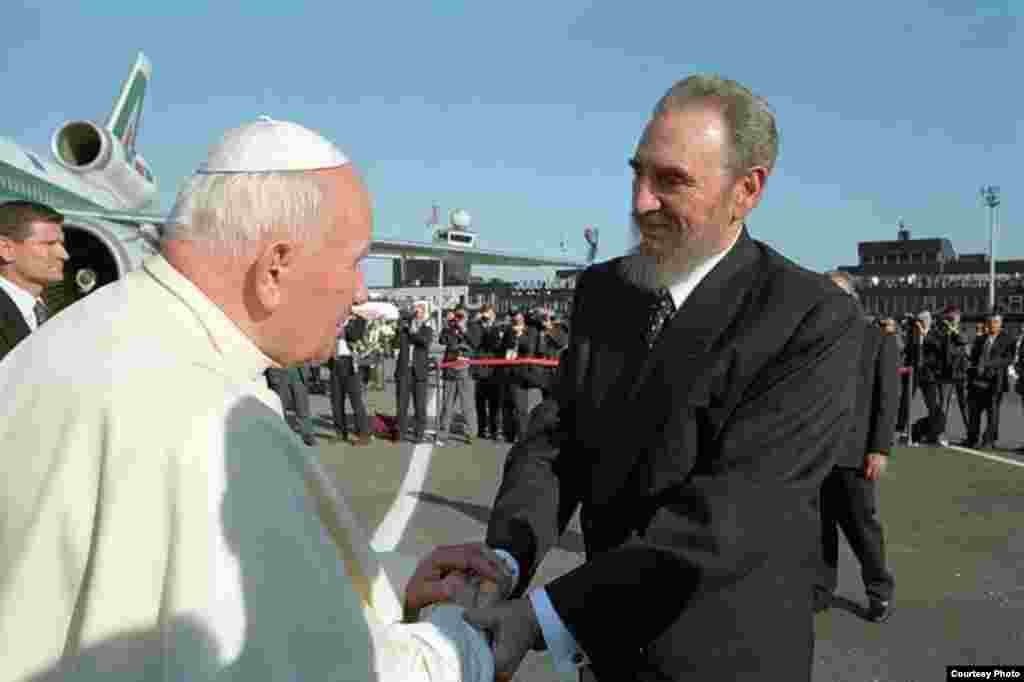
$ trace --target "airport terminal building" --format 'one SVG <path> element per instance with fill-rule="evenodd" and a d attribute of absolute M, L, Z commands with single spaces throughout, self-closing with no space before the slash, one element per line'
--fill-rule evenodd
<path fill-rule="evenodd" d="M 965 322 L 981 319 L 989 310 L 989 258 L 987 254 L 957 254 L 950 241 L 944 238 L 912 239 L 908 229 L 901 225 L 896 240 L 860 242 L 858 246 L 859 265 L 838 267 L 853 277 L 862 305 L 870 315 L 898 317 L 926 310 L 937 313 L 949 305 L 960 306 Z M 996 305 L 1007 321 L 1019 324 L 1024 320 L 1024 259 L 996 260 Z"/>

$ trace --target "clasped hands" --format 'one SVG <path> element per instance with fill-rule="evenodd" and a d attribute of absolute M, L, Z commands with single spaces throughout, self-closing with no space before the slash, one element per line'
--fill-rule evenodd
<path fill-rule="evenodd" d="M 444 602 L 457 604 L 465 609 L 464 620 L 483 632 L 491 644 L 498 680 L 510 680 L 526 654 L 541 637 L 541 631 L 529 599 L 525 598 L 505 600 L 515 587 L 513 574 L 492 550 L 481 542 L 438 547 L 420 561 L 406 589 L 404 607 L 407 622 L 417 620 L 422 609 L 432 604 Z"/>

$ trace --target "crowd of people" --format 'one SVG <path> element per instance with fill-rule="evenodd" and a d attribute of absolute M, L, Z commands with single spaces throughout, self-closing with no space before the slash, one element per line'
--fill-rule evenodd
<path fill-rule="evenodd" d="M 969 330 L 962 328 L 960 308 L 948 305 L 941 313 L 921 312 L 898 321 L 890 316 L 876 320 L 883 333 L 894 338 L 900 350 L 901 365 L 905 368 L 900 381 L 900 402 L 896 430 L 907 444 L 949 445 L 947 426 L 951 409 L 957 409 L 966 428 L 961 444 L 970 447 L 996 448 L 1000 439 L 1000 414 L 1004 397 L 1012 388 L 1019 393 L 1024 385 L 1011 379 L 1024 375 L 1024 359 L 1021 355 L 1021 343 L 1024 333 L 1012 335 L 1004 329 L 1002 314 L 994 310 Z M 910 403 L 917 395 L 921 396 L 927 411 L 923 418 L 910 423 Z"/>
<path fill-rule="evenodd" d="M 368 445 L 375 435 L 395 443 L 408 439 L 427 443 L 427 403 L 432 389 L 437 386 L 438 427 L 432 443 L 442 446 L 450 443 L 451 427 L 457 415 L 462 419 L 462 441 L 471 445 L 475 438 L 514 443 L 523 437 L 531 410 L 550 395 L 556 369 L 517 361 L 535 359 L 557 360 L 568 341 L 567 324 L 548 310 L 510 311 L 498 319 L 493 305 L 485 304 L 472 313 L 460 305 L 443 312 L 446 327 L 437 334 L 426 301 L 415 301 L 397 321 L 378 319 L 369 321 L 355 314 L 339 326 L 335 357 L 321 365 L 307 363 L 299 367 L 267 370 L 268 385 L 278 394 L 296 432 L 308 446 L 315 445 L 309 393 L 328 393 L 336 438 L 360 446 Z M 396 389 L 397 417 L 375 430 L 367 408 L 366 392 L 372 388 L 383 389 L 383 371 L 390 369 Z M 377 332 L 378 342 L 367 344 L 363 340 Z M 351 427 L 346 399 L 355 419 Z M 408 424 L 410 406 L 413 412 L 413 424 Z M 439 345 L 441 357 L 431 354 Z M 492 364 L 478 363 L 474 360 L 490 360 Z M 503 360 L 507 363 L 495 366 L 494 360 Z"/>
<path fill-rule="evenodd" d="M 45 283 L 60 280 L 66 258 L 59 212 L 26 201 L 0 205 L 0 332 L 0 452 L 5 453 L 7 494 L 0 499 L 0 679 L 290 679 L 491 681 L 512 676 L 529 650 L 546 651 L 556 669 L 589 680 L 656 679 L 811 680 L 815 610 L 826 608 L 835 583 L 836 527 L 846 534 L 863 566 L 871 621 L 891 616 L 894 581 L 886 566 L 874 489 L 889 455 L 898 404 L 896 334 L 868 324 L 848 281 L 805 270 L 751 234 L 747 223 L 763 196 L 779 150 L 775 116 L 767 102 L 736 81 L 698 73 L 674 84 L 655 106 L 630 159 L 635 250 L 584 270 L 577 280 L 569 329 L 548 315 L 517 312 L 503 325 L 486 306 L 475 321 L 460 309 L 435 330 L 424 302 L 395 323 L 398 419 L 392 441 L 425 436 L 426 390 L 435 339 L 444 347 L 439 443 L 447 442 L 456 408 L 475 435 L 512 440 L 483 541 L 439 548 L 419 559 L 377 553 L 320 462 L 284 422 L 286 404 L 297 409 L 309 366 L 329 365 L 336 428 L 362 442 L 368 433 L 364 408 L 349 429 L 343 397 L 359 404 L 359 324 L 350 311 L 369 297 L 358 265 L 370 250 L 371 198 L 353 163 L 332 142 L 297 124 L 263 118 L 227 132 L 180 191 L 155 254 L 140 268 L 50 318 L 38 306 Z M 936 330 L 919 314 L 903 350 L 914 370 L 906 401 L 919 389 L 929 407 L 928 437 L 940 441 L 939 404 L 965 343 L 949 310 Z M 999 319 L 993 317 L 963 366 L 967 396 L 999 396 L 1012 345 L 1000 340 Z M 534 584 L 536 569 L 578 511 L 586 550 L 585 562 L 546 584 Z M 558 357 L 558 371 L 519 361 Z M 466 364 L 465 358 L 500 359 L 508 365 Z M 998 439 L 998 420 L 988 422 L 984 440 Z"/>

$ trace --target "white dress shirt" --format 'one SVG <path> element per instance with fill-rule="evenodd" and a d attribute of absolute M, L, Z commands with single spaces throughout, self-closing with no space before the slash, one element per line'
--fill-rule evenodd
<path fill-rule="evenodd" d="M 459 607 L 439 604 L 420 623 L 400 623 L 402 585 L 394 577 L 395 558 L 374 553 L 356 519 L 315 456 L 299 442 L 283 418 L 280 399 L 268 388 L 263 372 L 274 364 L 211 300 L 160 256 L 153 256 L 140 269 L 90 295 L 38 329 L 32 342 L 0 367 L 0 448 L 5 465 L 0 501 L 0 680 L 101 680 L 103 671 L 131 680 L 352 680 L 492 682 L 493 657 L 482 635 L 462 620 Z"/>
<path fill-rule="evenodd" d="M 35 314 L 35 305 L 42 300 L 37 298 L 32 294 L 2 275 L 0 275 L 0 286 L 11 298 L 15 303 L 32 332 L 35 332 L 38 326 Z"/>
<path fill-rule="evenodd" d="M 555 668 L 559 673 L 569 673 L 575 668 L 589 663 L 589 657 L 582 650 L 559 616 L 544 588 L 539 586 L 528 594 Z M 740 233 L 739 231 L 728 248 L 707 260 L 681 277 L 669 287 L 676 309 L 680 309 L 688 298 L 701 282 L 733 248 L 738 240 Z M 519 576 L 519 568 L 514 559 L 504 550 L 495 550 L 513 566 L 515 576 Z"/>
<path fill-rule="evenodd" d="M 337 339 L 336 350 L 336 356 L 351 356 L 352 354 L 346 340 L 344 330 L 343 330 Z"/>

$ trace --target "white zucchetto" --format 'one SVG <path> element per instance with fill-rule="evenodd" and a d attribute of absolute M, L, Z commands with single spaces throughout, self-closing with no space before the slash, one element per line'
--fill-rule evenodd
<path fill-rule="evenodd" d="M 200 174 L 281 172 L 291 171 L 312 171 L 340 167 L 349 163 L 349 159 L 333 144 L 317 133 L 295 123 L 273 119 L 268 116 L 260 116 L 257 120 L 228 131 L 218 143 L 211 148 L 207 160 L 196 172 Z"/>

